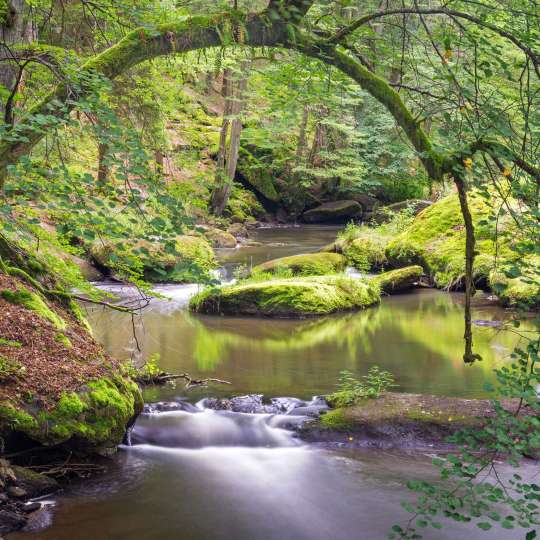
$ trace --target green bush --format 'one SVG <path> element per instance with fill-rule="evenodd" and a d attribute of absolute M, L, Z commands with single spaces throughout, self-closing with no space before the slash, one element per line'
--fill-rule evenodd
<path fill-rule="evenodd" d="M 394 376 L 389 372 L 381 369 L 377 366 L 372 366 L 368 371 L 368 373 L 359 380 L 349 371 L 345 370 L 340 372 L 338 386 L 338 390 L 326 397 L 327 402 L 334 407 L 343 407 L 352 405 L 362 399 L 376 399 L 390 388 L 396 386 L 394 383 Z"/>

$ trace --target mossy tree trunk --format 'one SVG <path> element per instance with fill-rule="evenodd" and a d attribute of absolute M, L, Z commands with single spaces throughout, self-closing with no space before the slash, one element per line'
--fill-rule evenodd
<path fill-rule="evenodd" d="M 210 209 L 214 215 L 221 216 L 228 202 L 233 181 L 234 181 L 239 154 L 242 125 L 241 114 L 244 106 L 249 68 L 249 61 L 241 61 L 237 75 L 233 75 L 233 71 L 229 68 L 225 69 L 223 83 L 223 94 L 225 102 L 223 121 L 220 137 L 220 144 L 217 161 L 216 184 L 211 196 Z"/>

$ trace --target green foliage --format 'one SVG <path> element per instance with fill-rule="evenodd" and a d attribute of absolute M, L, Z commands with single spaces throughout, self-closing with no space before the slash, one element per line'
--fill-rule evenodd
<path fill-rule="evenodd" d="M 352 405 L 363 399 L 376 399 L 391 388 L 396 386 L 393 375 L 387 371 L 381 369 L 377 366 L 373 366 L 369 368 L 367 375 L 361 377 L 361 379 L 357 379 L 354 374 L 347 370 L 340 372 L 338 386 L 338 390 L 326 397 L 329 404 L 334 407 L 339 408 Z"/>

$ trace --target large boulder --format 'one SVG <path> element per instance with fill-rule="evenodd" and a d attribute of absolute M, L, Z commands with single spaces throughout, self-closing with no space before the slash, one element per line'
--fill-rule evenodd
<path fill-rule="evenodd" d="M 261 198 L 275 204 L 279 202 L 281 198 L 274 184 L 273 178 L 268 166 L 256 158 L 250 151 L 243 147 L 240 147 L 237 169 L 247 187 L 252 190 Z"/>
<path fill-rule="evenodd" d="M 303 220 L 307 223 L 342 223 L 353 219 L 357 219 L 361 218 L 363 210 L 361 204 L 354 200 L 339 200 L 341 201 L 328 202 L 306 211 L 302 215 Z"/>
<path fill-rule="evenodd" d="M 214 252 L 205 237 L 197 236 L 180 235 L 175 238 L 173 250 L 169 250 L 167 246 L 160 242 L 141 239 L 137 240 L 96 241 L 90 248 L 90 256 L 96 265 L 100 267 L 121 275 L 127 272 L 141 273 L 146 280 L 153 282 L 189 282 L 198 281 L 209 276 L 210 270 L 215 267 Z"/>
<path fill-rule="evenodd" d="M 373 278 L 373 280 L 380 288 L 381 292 L 390 295 L 407 291 L 418 285 L 419 281 L 423 274 L 423 268 L 420 266 L 411 266 L 389 271 L 381 274 Z"/>
<path fill-rule="evenodd" d="M 320 276 L 318 277 L 301 277 L 254 282 L 247 282 L 220 288 L 209 288 L 193 298 L 190 303 L 190 309 L 195 312 L 219 315 L 242 315 L 274 317 L 300 317 L 330 314 L 334 312 L 362 309 L 378 303 L 380 298 L 378 285 L 366 281 L 338 276 Z"/>
<path fill-rule="evenodd" d="M 204 235 L 206 239 L 210 242 L 213 248 L 235 248 L 237 244 L 237 239 L 230 232 L 221 230 L 217 228 L 211 227 L 202 227 L 204 230 Z"/>
<path fill-rule="evenodd" d="M 465 229 L 457 194 L 452 194 L 425 209 L 417 215 L 412 224 L 388 243 L 385 252 L 389 265 L 395 268 L 419 264 L 437 287 L 449 289 L 462 289 L 464 284 L 465 264 Z M 515 223 L 508 214 L 496 220 L 489 219 L 493 212 L 495 195 L 489 203 L 485 197 L 475 191 L 471 191 L 468 198 L 476 236 L 476 253 L 473 275 L 478 287 L 494 289 L 505 305 L 523 305 L 531 307 L 538 306 L 540 299 L 540 283 L 526 276 L 507 278 L 501 270 L 506 266 L 511 266 L 518 261 L 519 255 L 511 246 L 517 233 Z M 520 265 L 535 268 L 540 264 L 540 257 L 530 255 L 520 260 Z"/>
<path fill-rule="evenodd" d="M 330 253 L 323 252 L 319 253 L 302 254 L 270 260 L 253 268 L 254 273 L 258 272 L 277 273 L 281 271 L 289 271 L 294 275 L 320 275 L 331 274 L 343 271 L 347 265 L 347 261 L 345 257 L 337 253 Z"/>

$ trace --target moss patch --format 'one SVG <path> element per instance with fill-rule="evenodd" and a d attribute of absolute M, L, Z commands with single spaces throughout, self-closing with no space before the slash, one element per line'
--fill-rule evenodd
<path fill-rule="evenodd" d="M 384 244 L 375 238 L 357 238 L 349 242 L 343 244 L 342 251 L 350 265 L 363 272 L 376 271 L 382 269 L 387 263 Z"/>
<path fill-rule="evenodd" d="M 380 297 L 378 287 L 366 281 L 339 276 L 322 276 L 320 277 L 301 277 L 286 279 L 278 279 L 260 282 L 250 282 L 217 289 L 208 289 L 193 298 L 190 303 L 190 310 L 197 312 L 215 314 L 240 315 L 252 315 L 274 317 L 295 317 L 323 315 L 339 311 L 362 309 L 378 303 Z"/>
<path fill-rule="evenodd" d="M 290 270 L 293 275 L 302 275 L 306 276 L 331 274 L 343 271 L 347 262 L 344 256 L 337 253 L 332 253 L 322 252 L 324 253 L 303 254 L 275 259 L 254 267 L 253 272 L 264 272 L 273 273 L 285 270 Z"/>
<path fill-rule="evenodd" d="M 40 295 L 27 289 L 20 287 L 17 291 L 6 289 L 0 291 L 0 296 L 12 304 L 21 306 L 33 312 L 52 323 L 58 330 L 64 330 L 67 326 L 65 321 L 53 311 L 48 306 Z"/>
<path fill-rule="evenodd" d="M 420 266 L 411 266 L 386 272 L 375 277 L 373 280 L 380 288 L 381 292 L 388 294 L 393 294 L 409 290 L 415 286 L 423 275 L 423 268 Z"/>
<path fill-rule="evenodd" d="M 32 439 L 44 445 L 55 445 L 70 442 L 74 448 L 83 451 L 91 451 L 106 447 L 113 447 L 121 442 L 127 424 L 142 408 L 142 398 L 138 386 L 128 379 L 117 375 L 100 379 L 88 383 L 84 388 L 77 392 L 65 392 L 51 410 L 37 409 L 32 405 L 15 405 L 11 403 L 3 403 L 0 407 L 0 419 L 11 426 L 13 430 L 23 433 Z"/>

